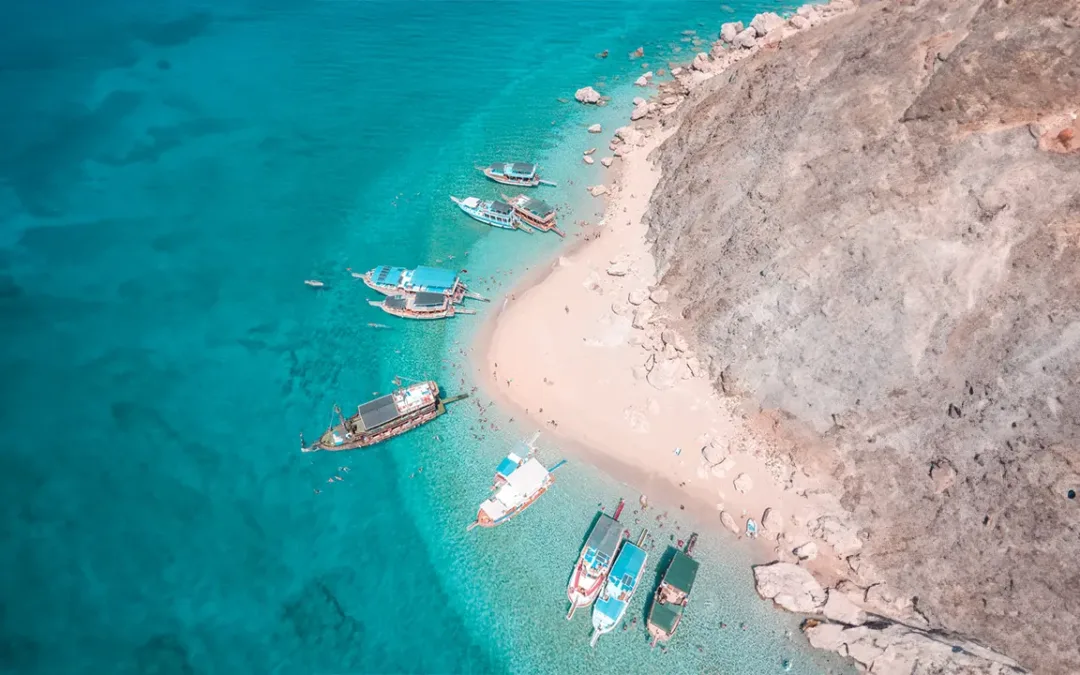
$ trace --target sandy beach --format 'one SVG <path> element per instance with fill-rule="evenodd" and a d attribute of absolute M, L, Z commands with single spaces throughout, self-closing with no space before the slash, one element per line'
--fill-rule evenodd
<path fill-rule="evenodd" d="M 748 518 L 761 528 L 755 547 L 758 558 L 794 557 L 790 550 L 811 540 L 802 526 L 837 505 L 822 486 L 794 474 L 794 466 L 777 457 L 765 417 L 756 410 L 741 410 L 738 403 L 715 392 L 705 364 L 698 361 L 680 331 L 680 321 L 664 314 L 664 290 L 658 286 L 643 216 L 660 175 L 648 158 L 671 131 L 658 132 L 641 138 L 611 168 L 604 219 L 596 227 L 568 245 L 561 255 L 520 283 L 479 332 L 473 352 L 479 380 L 494 400 L 558 438 L 562 445 L 643 494 L 653 505 L 666 510 L 686 510 L 744 539 Z M 819 556 L 812 565 L 826 579 L 837 557 Z"/>

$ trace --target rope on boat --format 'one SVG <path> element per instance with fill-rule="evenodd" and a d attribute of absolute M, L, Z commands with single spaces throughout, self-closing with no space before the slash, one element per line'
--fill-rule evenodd
<path fill-rule="evenodd" d="M 559 468 L 568 463 L 568 460 L 564 459 L 562 460 L 561 460 L 550 469 L 549 468 L 549 473 L 553 473 L 555 471 Z"/>

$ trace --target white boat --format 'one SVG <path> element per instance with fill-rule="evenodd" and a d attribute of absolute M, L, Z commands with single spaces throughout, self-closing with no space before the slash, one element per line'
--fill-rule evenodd
<path fill-rule="evenodd" d="M 304 281 L 305 284 L 311 287 L 317 288 L 321 288 L 325 287 L 324 282 L 317 280 L 310 279 Z"/>
<path fill-rule="evenodd" d="M 570 601 L 570 609 L 566 618 L 570 620 L 576 610 L 591 605 L 599 595 L 607 579 L 616 553 L 623 539 L 623 527 L 618 521 L 624 503 L 621 499 L 614 515 L 600 514 L 583 547 L 567 587 L 567 594 Z"/>
<path fill-rule="evenodd" d="M 504 202 L 493 200 L 481 200 L 476 197 L 467 197 L 463 199 L 451 195 L 451 199 L 463 211 L 477 221 L 496 227 L 504 229 L 521 229 L 527 232 L 530 230 L 519 226 L 512 207 Z"/>
<path fill-rule="evenodd" d="M 601 635 L 611 632 L 622 620 L 643 573 L 648 555 L 642 546 L 648 531 L 643 531 L 637 544 L 628 541 L 624 543 L 612 568 L 602 595 L 594 604 L 592 615 L 593 632 L 590 645 L 594 646 Z"/>

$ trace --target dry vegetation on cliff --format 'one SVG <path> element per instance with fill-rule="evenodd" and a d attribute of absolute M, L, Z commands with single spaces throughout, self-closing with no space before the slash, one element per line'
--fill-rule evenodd
<path fill-rule="evenodd" d="M 1080 497 L 1069 501 L 1068 489 L 1080 490 L 1080 143 L 1080 4 L 1074 0 L 877 2 L 756 54 L 698 89 L 671 120 L 681 127 L 659 151 L 664 175 L 648 214 L 660 270 L 703 354 L 710 354 L 718 386 L 778 412 L 801 434 L 810 429 L 825 441 L 796 463 L 827 467 L 844 486 L 843 503 L 863 529 L 863 555 L 853 564 L 852 581 L 890 603 L 895 614 L 984 641 L 1039 672 L 1064 673 L 1080 669 Z"/>

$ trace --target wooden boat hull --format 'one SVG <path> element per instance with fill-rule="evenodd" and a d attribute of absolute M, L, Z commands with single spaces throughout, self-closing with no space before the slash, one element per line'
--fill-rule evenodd
<path fill-rule="evenodd" d="M 519 187 L 537 187 L 542 183 L 538 176 L 531 179 L 517 179 L 508 177 L 503 174 L 493 172 L 490 168 L 483 168 L 484 175 L 491 180 L 501 184 Z"/>
<path fill-rule="evenodd" d="M 389 308 L 381 303 L 374 303 L 373 306 L 377 306 L 385 312 L 389 314 L 400 318 L 414 320 L 433 320 L 451 318 L 457 314 L 453 306 L 445 310 L 434 312 L 419 312 Z"/>
<path fill-rule="evenodd" d="M 478 511 L 476 524 L 480 527 L 490 528 L 500 525 L 508 521 L 525 510 L 539 499 L 550 487 L 553 482 L 553 480 L 535 493 L 527 500 L 517 507 L 496 520 L 489 519 L 482 511 Z"/>
<path fill-rule="evenodd" d="M 481 212 L 466 205 L 462 199 L 451 196 L 451 200 L 468 216 L 477 221 L 495 228 L 511 230 L 523 229 L 516 224 L 516 219 L 512 217 L 509 222 L 503 222 L 493 219 Z"/>
<path fill-rule="evenodd" d="M 337 432 L 342 438 L 347 434 L 340 424 L 332 426 L 328 431 L 323 434 L 319 441 L 308 447 L 301 447 L 302 452 L 331 451 L 331 452 L 366 448 L 406 433 L 439 417 L 447 412 L 446 405 L 453 402 L 467 398 L 469 394 L 461 394 L 445 399 L 439 398 L 433 408 L 419 411 L 390 428 L 370 433 L 357 434 L 340 445 L 325 441 Z"/>
<path fill-rule="evenodd" d="M 361 274 L 354 275 L 362 280 L 365 285 L 371 289 L 383 295 L 389 296 L 414 294 L 418 291 L 412 290 L 408 290 L 392 285 L 379 284 L 375 283 L 371 276 L 370 272 Z M 470 292 L 465 284 L 458 284 L 452 292 L 442 294 L 449 299 L 453 304 L 461 304 L 465 298 L 469 298 L 481 301 L 487 301 L 488 299 L 478 294 Z"/>
<path fill-rule="evenodd" d="M 567 596 L 572 606 L 578 609 L 587 607 L 594 603 L 607 580 L 610 569 L 605 569 L 601 575 L 593 579 L 588 579 L 584 561 L 584 551 L 576 566 L 567 589 Z"/>

